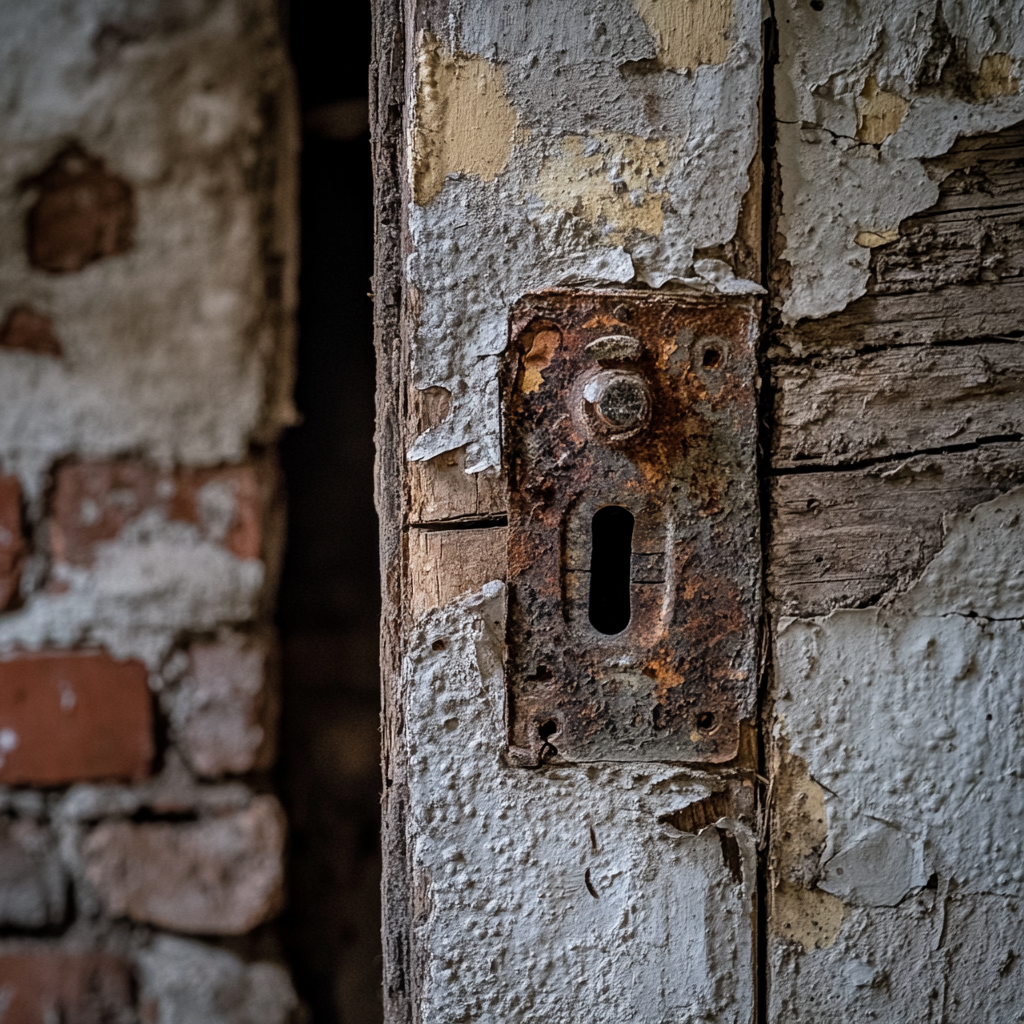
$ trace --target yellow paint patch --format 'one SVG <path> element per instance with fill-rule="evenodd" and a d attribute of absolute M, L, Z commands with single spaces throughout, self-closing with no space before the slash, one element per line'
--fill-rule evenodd
<path fill-rule="evenodd" d="M 611 133 L 591 136 L 568 136 L 562 140 L 560 154 L 544 160 L 532 191 L 548 204 L 587 220 L 601 230 L 608 242 L 615 245 L 622 244 L 631 231 L 637 230 L 648 235 L 660 235 L 664 224 L 663 207 L 666 196 L 664 178 L 669 162 L 668 142 L 663 139 L 648 139 L 626 134 Z"/>
<path fill-rule="evenodd" d="M 474 56 L 448 53 L 435 38 L 426 33 L 421 39 L 417 57 L 417 81 L 410 150 L 411 175 L 415 203 L 425 205 L 440 193 L 448 174 L 476 175 L 483 181 L 491 181 L 506 168 L 513 145 L 517 116 L 504 93 L 504 70 L 486 59 Z"/>
<path fill-rule="evenodd" d="M 982 60 L 974 82 L 974 96 L 981 101 L 1004 95 L 1018 95 L 1020 82 L 1013 74 L 1013 58 L 1007 53 L 986 55 Z"/>
<path fill-rule="evenodd" d="M 637 10 L 657 44 L 659 61 L 667 68 L 694 70 L 700 65 L 724 63 L 733 44 L 734 11 L 733 0 L 636 0 Z"/>
<path fill-rule="evenodd" d="M 526 393 L 533 393 L 539 390 L 543 382 L 543 370 L 549 365 L 560 342 L 561 335 L 557 329 L 539 329 L 533 334 L 531 347 L 523 358 L 524 370 L 522 381 L 522 391 Z"/>
<path fill-rule="evenodd" d="M 880 89 L 874 76 L 868 76 L 861 95 L 857 102 L 858 128 L 855 136 L 857 141 L 872 144 L 880 144 L 898 130 L 910 106 L 909 102 L 897 94 Z"/>
<path fill-rule="evenodd" d="M 777 760 L 773 786 L 771 866 L 773 886 L 771 890 L 769 920 L 773 934 L 799 944 L 807 951 L 831 946 L 837 938 L 846 908 L 840 899 L 815 887 L 820 855 L 827 838 L 827 816 L 823 789 L 808 774 L 806 762 L 783 749 Z"/>
<path fill-rule="evenodd" d="M 856 244 L 863 247 L 872 248 L 890 243 L 899 237 L 899 230 L 884 230 L 882 231 L 861 231 L 857 233 L 854 240 Z"/>

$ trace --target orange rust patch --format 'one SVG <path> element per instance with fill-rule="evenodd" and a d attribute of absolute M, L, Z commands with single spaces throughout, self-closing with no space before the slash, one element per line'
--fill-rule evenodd
<path fill-rule="evenodd" d="M 543 371 L 548 367 L 561 340 L 561 335 L 557 328 L 543 328 L 533 332 L 528 341 L 530 346 L 523 359 L 522 389 L 524 393 L 533 393 L 538 391 L 543 383 Z"/>

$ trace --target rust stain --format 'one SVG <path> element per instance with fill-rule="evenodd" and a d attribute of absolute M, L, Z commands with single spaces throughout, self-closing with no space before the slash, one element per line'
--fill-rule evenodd
<path fill-rule="evenodd" d="M 741 724 L 753 714 L 760 568 L 755 465 L 756 432 L 755 355 L 757 308 L 750 300 L 722 300 L 657 293 L 555 291 L 525 298 L 514 312 L 505 393 L 506 467 L 509 484 L 509 654 L 510 758 L 515 762 L 661 759 L 713 764 L 733 760 L 739 752 Z M 608 504 L 627 508 L 633 517 L 629 578 L 629 622 L 620 634 L 601 634 L 589 621 L 591 525 L 595 511 Z M 598 420 L 602 387 L 621 389 L 629 422 Z"/>

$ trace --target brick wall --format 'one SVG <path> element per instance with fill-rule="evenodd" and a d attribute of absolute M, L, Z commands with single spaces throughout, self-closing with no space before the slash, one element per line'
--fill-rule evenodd
<path fill-rule="evenodd" d="M 276 640 L 269 625 L 283 530 L 274 442 L 291 420 L 291 322 L 294 304 L 294 101 L 274 0 L 7 0 L 0 11 L 0 433 L 0 1019 L 6 1024 L 101 1021 L 146 1024 L 285 1024 L 298 1014 L 297 1000 L 279 955 L 273 922 L 284 902 L 285 820 L 270 782 L 276 727 Z"/>

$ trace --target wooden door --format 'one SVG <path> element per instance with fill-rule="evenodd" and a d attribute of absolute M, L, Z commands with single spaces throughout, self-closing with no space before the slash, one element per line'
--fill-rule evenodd
<path fill-rule="evenodd" d="M 385 999 L 389 1021 L 941 1021 L 1014 1020 L 1024 1007 L 1018 916 L 1022 884 L 1020 767 L 1022 570 L 1021 149 L 1016 13 L 988 19 L 907 3 L 860 5 L 857 18 L 838 0 L 782 3 L 771 13 L 749 0 L 537 0 L 525 4 L 413 0 L 377 4 L 373 112 L 377 198 L 378 506 L 382 522 L 384 699 Z M 707 657 L 677 658 L 692 636 L 663 653 L 677 673 L 667 682 L 650 660 L 648 701 L 683 695 L 674 718 L 635 702 L 632 724 L 586 657 L 586 622 L 573 609 L 592 538 L 536 479 L 524 503 L 520 426 L 578 414 L 545 391 L 570 343 L 559 303 L 582 313 L 576 352 L 613 337 L 659 352 L 692 386 L 678 419 L 677 455 L 715 444 L 692 423 L 738 424 L 746 395 L 758 443 L 717 459 L 723 501 L 689 502 L 666 546 L 631 551 L 655 575 L 628 577 L 635 615 L 640 584 L 658 586 L 652 616 L 711 597 L 698 565 L 728 576 L 737 563 L 713 561 L 754 508 L 735 557 L 754 567 L 751 626 L 704 630 Z M 691 310 L 746 310 L 756 328 L 749 380 L 734 365 L 706 363 L 722 332 L 665 314 L 653 342 L 629 319 L 639 302 Z M 727 743 L 709 740 L 725 719 L 701 717 L 697 702 L 728 671 L 736 729 Z M 542 563 L 542 549 L 553 554 L 550 599 L 522 615 L 522 581 Z M 588 463 L 573 509 L 623 483 L 622 468 Z M 549 625 L 570 680 L 522 654 Z M 521 717 L 562 685 L 573 693 L 549 717 Z M 521 543 L 523 516 L 551 528 L 539 549 Z M 548 469 L 552 482 L 583 457 L 570 444 Z M 588 729 L 571 733 L 568 707 L 584 707 Z M 699 563 L 682 550 L 697 533 L 708 540 Z M 637 741 L 670 720 L 677 733 Z M 523 303 L 540 319 L 524 334 Z M 628 630 L 616 658 L 633 657 Z M 635 512 L 625 491 L 609 503 Z M 650 569 L 665 550 L 674 569 Z"/>

